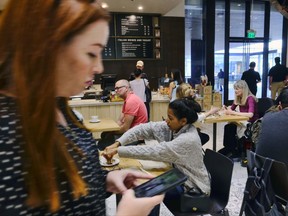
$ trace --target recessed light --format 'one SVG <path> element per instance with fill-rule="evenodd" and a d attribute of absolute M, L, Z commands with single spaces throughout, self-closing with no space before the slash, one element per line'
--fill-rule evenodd
<path fill-rule="evenodd" d="M 143 7 L 142 6 L 138 6 L 138 10 L 143 10 Z"/>
<path fill-rule="evenodd" d="M 108 4 L 104 2 L 101 4 L 102 9 L 103 8 L 108 8 Z"/>

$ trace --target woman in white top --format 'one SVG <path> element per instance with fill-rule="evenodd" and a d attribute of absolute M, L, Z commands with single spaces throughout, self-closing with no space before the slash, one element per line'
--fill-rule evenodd
<path fill-rule="evenodd" d="M 136 94 L 138 97 L 142 98 L 141 99 L 145 104 L 147 110 L 148 116 L 148 121 L 150 117 L 150 106 L 148 101 L 147 103 L 145 92 L 145 87 L 147 86 L 149 89 L 149 83 L 147 79 L 145 79 L 141 78 L 142 70 L 140 69 L 138 69 L 134 71 L 135 79 L 129 82 L 130 84 L 131 89 L 135 95 Z"/>

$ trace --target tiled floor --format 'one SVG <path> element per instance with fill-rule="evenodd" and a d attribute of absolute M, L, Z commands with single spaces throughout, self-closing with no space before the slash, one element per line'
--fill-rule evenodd
<path fill-rule="evenodd" d="M 246 168 L 241 167 L 239 162 L 235 162 L 234 165 L 233 175 L 232 179 L 232 183 L 230 191 L 230 196 L 229 201 L 227 207 L 230 216 L 238 216 L 239 214 L 240 209 L 243 195 L 243 192 L 247 176 L 247 173 Z M 205 149 L 207 148 L 212 149 L 212 133 L 213 129 L 212 124 L 202 124 L 201 127 L 201 131 L 205 133 L 209 134 L 210 138 L 209 142 L 204 145 L 203 148 Z M 115 214 L 115 210 L 116 206 L 115 201 L 115 196 L 111 196 L 106 202 L 107 210 L 106 216 L 114 216 Z M 217 150 L 221 149 L 223 146 L 223 131 L 224 125 L 227 123 L 218 123 L 217 128 Z M 173 216 L 166 207 L 162 205 L 160 215 L 163 216 Z"/>

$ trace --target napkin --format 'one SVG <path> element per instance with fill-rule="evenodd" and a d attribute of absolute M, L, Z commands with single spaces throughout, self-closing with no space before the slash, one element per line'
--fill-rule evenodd
<path fill-rule="evenodd" d="M 143 169 L 147 170 L 158 169 L 165 169 L 170 167 L 169 165 L 163 162 L 156 161 L 146 160 L 138 160 L 141 164 L 143 168 Z"/>

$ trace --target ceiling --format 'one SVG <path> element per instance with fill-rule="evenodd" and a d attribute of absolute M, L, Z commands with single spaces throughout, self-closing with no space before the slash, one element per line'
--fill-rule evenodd
<path fill-rule="evenodd" d="M 168 0 L 162 1 L 164 0 L 99 0 L 99 2 L 103 3 L 107 3 L 108 7 L 107 9 L 112 12 L 128 12 L 149 13 L 157 13 L 163 15 L 167 14 L 168 12 L 172 10 L 179 5 L 183 3 L 183 12 L 182 12 L 184 15 L 184 0 Z M 138 10 L 139 5 L 143 7 L 143 10 Z"/>
<path fill-rule="evenodd" d="M 173 15 L 172 13 L 171 16 L 184 16 L 184 0 L 130 0 L 97 0 L 101 3 L 105 3 L 109 6 L 108 7 L 107 9 L 111 12 L 127 12 L 131 13 L 132 12 L 137 13 L 135 12 L 142 13 L 154 13 L 163 15 L 163 16 L 168 14 L 169 16 L 169 12 L 173 11 Z M 0 10 L 4 8 L 4 5 L 10 0 L 0 0 Z M 138 10 L 139 5 L 140 6 L 144 7 L 143 8 L 142 10 Z M 177 10 L 178 6 L 179 7 L 181 8 Z M 174 10 L 176 9 L 177 11 Z"/>

